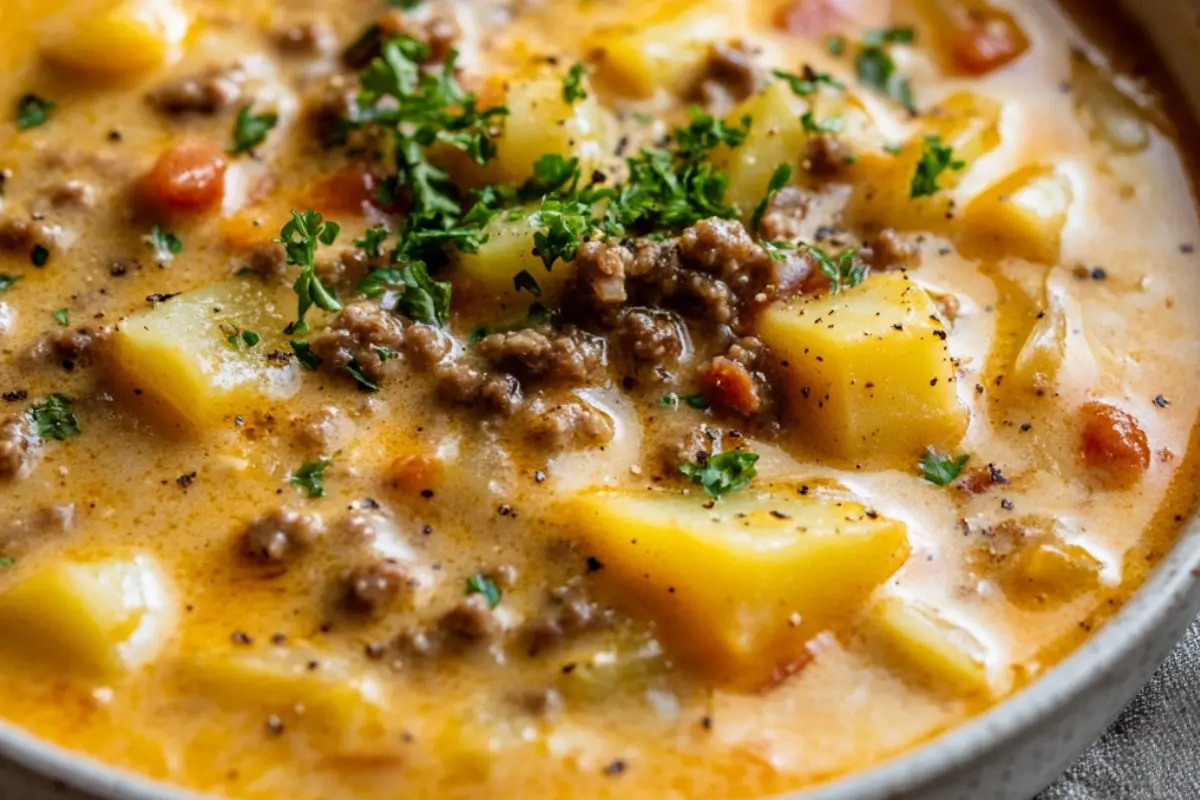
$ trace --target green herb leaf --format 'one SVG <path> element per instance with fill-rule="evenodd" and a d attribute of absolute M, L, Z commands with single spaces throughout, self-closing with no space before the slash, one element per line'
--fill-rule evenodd
<path fill-rule="evenodd" d="M 680 466 L 680 472 L 691 480 L 695 484 L 701 486 L 710 497 L 717 499 L 726 494 L 745 488 L 756 475 L 755 465 L 760 455 L 747 450 L 731 450 L 708 458 L 704 464 L 696 465 L 685 463 Z"/>
<path fill-rule="evenodd" d="M 172 232 L 164 232 L 160 225 L 156 224 L 147 238 L 147 242 L 155 252 L 155 259 L 160 263 L 170 262 L 174 256 L 181 252 L 183 245 L 182 241 Z"/>
<path fill-rule="evenodd" d="M 414 262 L 398 270 L 400 281 L 404 288 L 396 302 L 396 309 L 414 321 L 433 326 L 444 327 L 448 320 L 452 288 L 450 283 L 436 281 L 429 276 L 425 264 L 421 262 Z"/>
<path fill-rule="evenodd" d="M 265 140 L 268 134 L 278 123 L 278 114 L 271 112 L 256 116 L 252 113 L 251 107 L 248 103 L 240 108 L 235 121 L 233 135 L 234 142 L 227 152 L 234 155 L 251 151 Z"/>
<path fill-rule="evenodd" d="M 256 346 L 260 340 L 260 335 L 253 331 L 246 330 L 244 331 L 238 331 L 226 337 L 227 344 L 236 349 L 247 349 Z"/>
<path fill-rule="evenodd" d="M 910 195 L 912 199 L 933 195 L 939 190 L 938 177 L 947 170 L 960 171 L 966 166 L 964 161 L 954 159 L 952 147 L 942 145 L 940 138 L 936 136 L 928 136 L 924 139 L 922 153 L 911 182 Z"/>
<path fill-rule="evenodd" d="M 706 399 L 703 394 L 698 393 L 687 395 L 679 395 L 675 393 L 669 393 L 662 396 L 658 399 L 658 404 L 663 407 L 678 408 L 679 404 L 682 403 L 693 409 L 700 410 L 705 410 L 709 407 Z"/>
<path fill-rule="evenodd" d="M 22 278 L 23 276 L 0 273 L 0 295 L 6 291 Z"/>
<path fill-rule="evenodd" d="M 295 339 L 289 341 L 289 345 L 295 354 L 298 361 L 304 369 L 312 371 L 318 369 L 322 363 L 322 359 L 310 349 L 312 348 L 306 340 Z"/>
<path fill-rule="evenodd" d="M 568 71 L 564 79 L 562 97 L 567 104 L 571 105 L 580 100 L 586 99 L 588 95 L 582 84 L 582 80 L 586 72 L 586 64 L 577 61 Z"/>
<path fill-rule="evenodd" d="M 810 110 L 801 115 L 801 122 L 806 133 L 838 133 L 842 131 L 844 126 L 844 121 L 842 117 L 838 116 L 829 117 L 824 120 L 818 121 Z"/>
<path fill-rule="evenodd" d="M 822 272 L 829 278 L 831 294 L 836 294 L 844 289 L 855 287 L 863 282 L 867 276 L 868 266 L 856 260 L 856 251 L 852 249 L 844 251 L 835 258 L 831 256 L 818 246 L 805 244 L 801 246 L 815 258 Z"/>
<path fill-rule="evenodd" d="M 284 245 L 287 265 L 301 266 L 301 271 L 292 287 L 298 298 L 297 320 L 286 328 L 286 333 L 300 333 L 307 330 L 304 320 L 307 312 L 314 305 L 323 310 L 333 313 L 341 310 L 342 306 L 331 289 L 325 286 L 315 272 L 315 254 L 318 243 L 329 245 L 333 243 L 340 231 L 340 225 L 331 221 L 324 221 L 321 214 L 310 209 L 303 213 L 291 210 L 292 219 L 282 227 L 280 237 L 272 240 Z"/>
<path fill-rule="evenodd" d="M 362 237 L 354 240 L 354 245 L 366 252 L 367 256 L 374 258 L 381 256 L 382 246 L 391 233 L 385 225 L 377 225 L 369 228 L 365 231 Z"/>
<path fill-rule="evenodd" d="M 909 80 L 896 74 L 896 64 L 887 50 L 880 46 L 867 46 L 861 50 L 856 58 L 856 70 L 860 81 L 875 90 L 894 99 L 912 113 L 916 113 L 915 101 Z"/>
<path fill-rule="evenodd" d="M 780 164 L 776 168 L 771 177 L 764 197 L 756 207 L 753 213 L 751 221 L 751 231 L 758 233 L 762 219 L 775 195 L 788 184 L 792 176 L 793 171 L 791 166 L 787 164 Z"/>
<path fill-rule="evenodd" d="M 62 394 L 56 393 L 49 396 L 44 402 L 30 405 L 27 412 L 34 424 L 40 438 L 47 439 L 65 440 L 80 434 L 81 430 L 77 420 L 70 408 L 71 400 Z"/>
<path fill-rule="evenodd" d="M 969 454 L 964 454 L 956 458 L 951 455 L 941 453 L 930 446 L 918 463 L 919 472 L 922 478 L 938 486 L 946 486 L 958 477 L 969 460 Z"/>
<path fill-rule="evenodd" d="M 57 321 L 59 325 L 65 327 L 69 325 L 68 315 L 69 311 L 65 308 L 52 311 L 52 317 Z"/>
<path fill-rule="evenodd" d="M 23 131 L 43 125 L 47 122 L 55 105 L 52 101 L 32 93 L 27 93 L 18 100 L 16 109 L 17 117 L 17 131 Z"/>
<path fill-rule="evenodd" d="M 591 207 L 582 202 L 545 199 L 541 206 L 530 218 L 530 226 L 541 229 L 536 231 L 533 238 L 535 251 L 541 258 L 547 271 L 551 270 L 554 262 L 560 259 L 566 263 L 573 260 L 584 237 L 594 229 Z"/>
<path fill-rule="evenodd" d="M 30 260 L 34 267 L 39 268 L 43 268 L 48 262 L 50 256 L 50 252 L 44 245 L 38 244 L 32 248 L 30 255 Z"/>
<path fill-rule="evenodd" d="M 502 593 L 494 581 L 481 573 L 477 573 L 466 580 L 465 595 L 482 594 L 491 608 L 495 608 L 501 600 Z"/>
<path fill-rule="evenodd" d="M 892 27 L 883 29 L 866 32 L 863 37 L 864 44 L 868 46 L 880 46 L 886 44 L 912 44 L 916 39 L 916 30 L 911 27 Z"/>
<path fill-rule="evenodd" d="M 802 97 L 806 97 L 820 91 L 821 85 L 837 90 L 842 91 L 846 88 L 831 75 L 826 73 L 818 73 L 806 66 L 804 72 L 804 76 L 800 76 L 780 70 L 773 70 L 773 76 L 788 83 L 793 93 Z"/>
<path fill-rule="evenodd" d="M 345 372 L 351 376 L 357 384 L 360 390 L 367 392 L 377 392 L 379 388 L 378 384 L 373 381 L 363 373 L 360 366 L 357 362 L 353 360 L 344 367 Z"/>
<path fill-rule="evenodd" d="M 319 498 L 325 495 L 324 474 L 332 462 L 327 459 L 318 459 L 304 464 L 288 478 L 289 483 L 300 488 L 306 492 L 309 498 Z"/>
<path fill-rule="evenodd" d="M 16 559 L 8 556 L 4 556 L 0 558 L 0 567 L 8 568 L 14 566 L 16 563 Z"/>

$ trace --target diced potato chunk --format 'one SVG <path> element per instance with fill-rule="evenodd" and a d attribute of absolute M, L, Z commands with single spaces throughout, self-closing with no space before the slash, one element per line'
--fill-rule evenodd
<path fill-rule="evenodd" d="M 52 32 L 43 44 L 43 53 L 53 64 L 86 77 L 119 78 L 149 71 L 162 63 L 181 42 L 189 26 L 188 18 L 177 0 L 121 0 L 109 3 L 96 13 L 72 16 L 67 26 Z"/>
<path fill-rule="evenodd" d="M 776 82 L 767 86 L 762 92 L 747 99 L 728 118 L 729 125 L 737 125 L 744 116 L 751 116 L 752 123 L 749 135 L 739 147 L 731 149 L 723 146 L 714 151 L 712 158 L 717 169 L 725 173 L 729 180 L 726 199 L 746 221 L 764 196 L 775 169 L 782 164 L 792 166 L 794 175 L 799 173 L 798 165 L 808 139 L 800 118 L 809 106 L 782 82 Z"/>
<path fill-rule="evenodd" d="M 745 493 L 727 496 L 708 509 L 704 497 L 634 491 L 589 490 L 571 499 L 564 516 L 588 552 L 604 565 L 594 576 L 653 620 L 668 652 L 718 681 L 744 688 L 759 687 L 803 657 L 806 643 L 820 632 L 845 622 L 877 587 L 900 567 L 909 551 L 904 524 L 867 514 L 859 503 L 795 494 L 773 497 Z"/>
<path fill-rule="evenodd" d="M 194 653 L 176 665 L 176 674 L 180 682 L 221 705 L 235 709 L 259 709 L 279 713 L 297 713 L 314 720 L 320 725 L 342 730 L 357 723 L 367 723 L 376 718 L 383 703 L 382 687 L 370 676 L 356 674 L 347 663 L 325 655 L 291 648 L 272 648 L 264 651 L 251 650 L 219 653 Z"/>
<path fill-rule="evenodd" d="M 883 461 L 913 458 L 929 446 L 951 450 L 965 433 L 968 413 L 957 399 L 955 370 L 945 343 L 945 332 L 931 297 L 901 272 L 871 274 L 863 284 L 841 292 L 774 305 L 759 318 L 758 335 L 771 349 L 784 382 L 788 407 L 797 437 L 832 456 L 858 460 L 872 455 Z"/>
<path fill-rule="evenodd" d="M 957 93 L 945 99 L 923 119 L 920 130 L 895 156 L 883 152 L 861 154 L 854 170 L 855 190 L 848 207 L 848 214 L 855 224 L 906 230 L 940 230 L 948 228 L 954 218 L 954 189 L 974 162 L 997 146 L 1000 140 L 999 130 L 1000 106 L 994 101 L 967 93 Z M 953 160 L 965 162 L 961 169 L 947 168 L 937 176 L 938 191 L 930 196 L 911 197 L 912 182 L 929 136 L 937 136 L 942 146 L 951 147 Z"/>
<path fill-rule="evenodd" d="M 967 207 L 964 218 L 965 234 L 971 249 L 995 257 L 1012 256 L 1043 264 L 1056 264 L 1060 258 L 1062 234 L 1073 197 L 1070 181 L 1051 166 L 1036 165 L 1023 168 L 1006 177 L 976 197 Z"/>
<path fill-rule="evenodd" d="M 744 15 L 743 4 L 735 0 L 651 0 L 643 19 L 627 21 L 595 31 L 585 42 L 585 47 L 595 62 L 599 77 L 617 91 L 635 97 L 649 97 L 660 89 L 682 94 L 696 81 L 708 56 L 708 50 L 712 43 L 737 35 Z"/>
<path fill-rule="evenodd" d="M 58 563 L 38 568 L 0 594 L 0 627 L 4 632 L 0 648 L 15 654 L 32 655 L 59 668 L 109 676 L 137 668 L 155 657 L 173 632 L 175 612 L 167 581 L 154 559 L 137 555 L 129 559 L 92 563 Z"/>
<path fill-rule="evenodd" d="M 541 291 L 540 302 L 554 304 L 573 272 L 573 266 L 558 259 L 548 273 L 541 257 L 535 254 L 533 236 L 537 229 L 529 223 L 533 208 L 515 218 L 510 218 L 507 213 L 502 213 L 493 218 L 486 228 L 488 239 L 475 254 L 455 250 L 452 255 L 455 265 L 455 279 L 456 289 L 460 284 L 465 295 L 486 297 L 492 307 L 517 308 L 526 306 L 535 297 L 527 291 L 518 292 L 514 285 L 514 277 L 524 269 L 536 280 Z"/>
<path fill-rule="evenodd" d="M 300 388 L 300 366 L 293 361 L 277 363 L 266 356 L 274 350 L 288 350 L 281 332 L 294 310 L 286 295 L 266 289 L 259 282 L 235 280 L 179 295 L 122 321 L 113 339 L 112 355 L 117 372 L 175 416 L 196 426 L 245 409 L 246 405 L 289 398 Z M 240 336 L 243 331 L 257 334 L 259 341 L 251 346 Z M 238 337 L 233 345 L 228 341 L 230 336 Z"/>
<path fill-rule="evenodd" d="M 889 596 L 876 604 L 871 613 L 871 629 L 883 639 L 888 647 L 923 678 L 938 686 L 949 685 L 960 692 L 989 694 L 992 689 L 987 667 L 987 652 L 985 646 L 970 632 L 946 620 L 935 610 L 916 602 Z"/>
<path fill-rule="evenodd" d="M 595 93 L 585 77 L 582 84 L 588 96 L 569 105 L 563 98 L 563 75 L 556 73 L 541 73 L 528 78 L 512 78 L 504 101 L 510 112 L 503 120 L 502 134 L 497 138 L 495 160 L 486 167 L 493 182 L 521 183 L 532 176 L 534 162 L 546 155 L 556 154 L 567 158 L 578 157 L 586 179 L 610 151 L 607 123 Z"/>
<path fill-rule="evenodd" d="M 1083 547 L 1056 541 L 1045 541 L 1029 547 L 1022 552 L 1017 568 L 1011 578 L 1009 590 L 1013 594 L 1031 592 L 1058 599 L 1068 599 L 1098 586 L 1102 564 Z"/>

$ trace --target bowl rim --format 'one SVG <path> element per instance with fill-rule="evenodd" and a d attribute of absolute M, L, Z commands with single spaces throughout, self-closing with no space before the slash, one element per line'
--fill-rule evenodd
<path fill-rule="evenodd" d="M 1098 631 L 1041 677 L 979 715 L 874 766 L 814 786 L 778 795 L 793 800 L 882 800 L 962 768 L 1077 699 L 1105 675 L 1103 666 L 1121 664 L 1143 646 L 1145 638 L 1169 623 L 1185 607 L 1191 620 L 1200 607 L 1200 514 L 1194 511 L 1176 542 L 1134 594 Z M 106 764 L 89 754 L 73 751 L 43 739 L 11 723 L 0 720 L 0 759 L 101 800 L 195 800 L 209 796 Z"/>

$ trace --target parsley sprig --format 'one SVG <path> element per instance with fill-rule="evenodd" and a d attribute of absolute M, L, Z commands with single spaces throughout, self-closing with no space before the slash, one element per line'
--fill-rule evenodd
<path fill-rule="evenodd" d="M 939 452 L 934 447 L 929 447 L 918 463 L 919 475 L 926 480 L 938 486 L 946 486 L 958 477 L 969 460 L 969 454 L 963 454 L 957 457 Z"/>
<path fill-rule="evenodd" d="M 264 141 L 269 133 L 278 123 L 278 114 L 272 112 L 256 115 L 252 112 L 252 107 L 248 104 L 240 108 L 234 124 L 233 137 L 233 145 L 229 148 L 228 153 L 234 155 L 250 152 Z"/>
<path fill-rule="evenodd" d="M 717 499 L 726 494 L 746 488 L 756 475 L 755 463 L 759 460 L 759 454 L 746 450 L 731 450 L 710 457 L 701 465 L 686 463 L 680 465 L 680 472 L 696 484 L 702 487 L 710 497 Z"/>
<path fill-rule="evenodd" d="M 959 171 L 965 167 L 965 161 L 954 158 L 952 147 L 943 145 L 939 136 L 927 136 L 922 142 L 922 152 L 911 182 L 910 195 L 912 199 L 934 195 L 939 189 L 939 178 L 946 170 Z"/>
<path fill-rule="evenodd" d="M 860 262 L 856 259 L 857 252 L 853 249 L 845 250 L 836 257 L 829 255 L 826 251 L 815 245 L 801 245 L 816 261 L 822 272 L 830 280 L 830 294 L 836 294 L 844 289 L 852 288 L 860 284 L 865 280 L 868 270 L 867 265 Z"/>
<path fill-rule="evenodd" d="M 481 573 L 477 573 L 466 580 L 465 595 L 481 594 L 485 599 L 490 607 L 494 608 L 500 603 L 502 596 L 501 590 L 492 579 Z"/>
<path fill-rule="evenodd" d="M 312 461 L 306 462 L 288 478 L 288 482 L 306 492 L 309 498 L 319 498 L 325 495 L 324 474 L 332 462 L 326 458 Z"/>
<path fill-rule="evenodd" d="M 329 312 L 339 312 L 343 307 L 331 289 L 325 286 L 315 271 L 315 254 L 318 243 L 332 245 L 341 230 L 336 222 L 324 220 L 321 214 L 311 209 L 303 213 L 293 210 L 291 220 L 282 227 L 280 237 L 273 240 L 284 246 L 287 265 L 301 266 L 301 271 L 292 287 L 298 298 L 297 320 L 284 329 L 287 334 L 306 332 L 305 315 L 313 305 Z"/>
<path fill-rule="evenodd" d="M 71 408 L 71 400 L 63 394 L 55 393 L 47 397 L 45 401 L 30 405 L 26 410 L 35 427 L 38 435 L 42 439 L 65 440 L 81 434 L 81 428 Z"/>

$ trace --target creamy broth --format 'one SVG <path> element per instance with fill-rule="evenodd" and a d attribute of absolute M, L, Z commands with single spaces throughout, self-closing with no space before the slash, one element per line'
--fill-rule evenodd
<path fill-rule="evenodd" d="M 0 716 L 40 737 L 154 778 L 233 798 L 761 796 L 814 784 L 877 764 L 958 725 L 1036 679 L 1114 612 L 1171 545 L 1197 494 L 1194 429 L 1198 409 L 1197 224 L 1180 102 L 1147 57 L 1109 59 L 1104 24 L 1038 1 L 599 2 L 488 0 L 385 9 L 381 0 L 237 3 L 226 0 L 2 0 L 0 153 L 0 557 Z M 453 137 L 464 95 L 432 106 L 440 141 L 421 140 L 397 99 L 358 95 L 359 81 L 413 99 L 455 49 L 457 85 L 483 108 L 509 107 Z M 724 180 L 677 196 L 676 217 L 636 199 L 642 147 L 679 180 Z M 341 226 L 335 240 L 284 258 L 290 213 L 314 210 Z M 579 178 L 560 182 L 531 164 L 546 153 L 578 159 Z M 500 198 L 482 228 L 465 215 L 485 186 Z M 397 170 L 393 136 L 420 153 L 417 169 Z M 297 331 L 298 294 L 317 300 Z"/>

